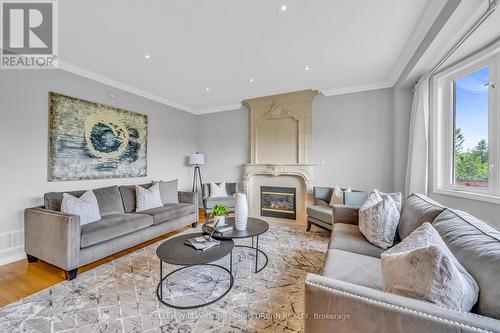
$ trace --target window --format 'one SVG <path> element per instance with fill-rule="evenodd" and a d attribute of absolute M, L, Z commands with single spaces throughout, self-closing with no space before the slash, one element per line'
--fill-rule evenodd
<path fill-rule="evenodd" d="M 500 75 L 499 71 L 500 67 L 500 44 L 496 47 L 482 52 L 436 75 L 433 79 L 432 91 L 433 101 L 431 108 L 432 117 L 433 135 L 431 141 L 434 152 L 434 166 L 433 170 L 434 192 L 500 203 L 500 182 L 499 171 L 500 163 L 498 150 L 500 146 L 500 98 L 495 83 Z"/>
<path fill-rule="evenodd" d="M 457 186 L 464 186 L 480 188 L 488 188 L 489 170 L 488 132 L 489 122 L 489 90 L 488 86 L 489 78 L 489 67 L 486 67 L 461 77 L 453 81 L 454 133 L 454 151 L 453 158 L 454 162 L 453 175 L 453 183 Z"/>

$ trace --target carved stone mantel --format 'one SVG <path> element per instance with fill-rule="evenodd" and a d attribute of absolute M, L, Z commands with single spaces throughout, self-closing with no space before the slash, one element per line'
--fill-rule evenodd
<path fill-rule="evenodd" d="M 296 187 L 296 221 L 304 222 L 306 218 L 306 207 L 312 203 L 312 196 L 314 181 L 314 164 L 310 164 L 312 160 L 312 101 L 317 94 L 316 90 L 303 90 L 288 93 L 244 100 L 242 103 L 247 107 L 249 116 L 249 146 L 250 162 L 243 164 L 244 175 L 242 181 L 243 189 L 247 194 L 249 205 L 249 215 L 257 217 L 261 216 L 261 186 Z"/>
<path fill-rule="evenodd" d="M 304 182 L 306 186 L 309 193 L 312 193 L 314 180 L 313 173 L 315 164 L 258 164 L 246 163 L 243 164 L 244 170 L 244 174 L 242 183 L 244 192 L 246 192 L 248 183 L 253 176 L 258 175 L 268 175 L 275 176 L 288 175 L 295 176 L 301 178 Z"/>

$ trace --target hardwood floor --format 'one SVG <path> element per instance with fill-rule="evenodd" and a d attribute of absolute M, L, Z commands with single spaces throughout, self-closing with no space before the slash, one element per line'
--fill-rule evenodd
<path fill-rule="evenodd" d="M 8 304 L 61 282 L 65 280 L 65 276 L 64 271 L 40 260 L 35 263 L 28 263 L 27 258 L 4 266 L 0 266 L 0 307 Z M 189 226 L 177 230 L 136 246 L 82 267 L 77 271 L 80 273 L 90 270 L 98 266 L 130 253 L 161 240 L 191 228 Z M 203 212 L 201 210 L 199 216 L 200 216 L 199 223 L 204 223 L 205 219 Z"/>

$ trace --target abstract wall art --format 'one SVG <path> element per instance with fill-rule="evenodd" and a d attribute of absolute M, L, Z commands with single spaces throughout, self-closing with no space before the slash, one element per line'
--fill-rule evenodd
<path fill-rule="evenodd" d="M 147 116 L 108 106 L 50 92 L 49 97 L 49 136 L 48 181 L 63 181 L 110 178 L 143 177 L 147 176 Z"/>

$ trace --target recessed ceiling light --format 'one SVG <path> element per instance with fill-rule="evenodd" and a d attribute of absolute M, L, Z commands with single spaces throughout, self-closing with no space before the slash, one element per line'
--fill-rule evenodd
<path fill-rule="evenodd" d="M 210 88 L 208 87 L 204 89 L 206 90 L 204 91 L 209 92 L 210 90 Z"/>
<path fill-rule="evenodd" d="M 278 9 L 280 12 L 286 12 L 288 10 L 288 6 L 285 4 L 283 4 L 279 6 Z"/>
<path fill-rule="evenodd" d="M 255 81 L 254 80 L 253 78 L 249 78 L 249 82 L 251 83 Z"/>
<path fill-rule="evenodd" d="M 304 69 L 304 71 L 309 71 L 310 69 L 310 67 L 309 66 L 305 66 Z"/>
<path fill-rule="evenodd" d="M 145 59 L 149 59 L 152 57 L 148 54 L 145 54 L 144 58 L 145 56 Z"/>

